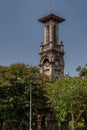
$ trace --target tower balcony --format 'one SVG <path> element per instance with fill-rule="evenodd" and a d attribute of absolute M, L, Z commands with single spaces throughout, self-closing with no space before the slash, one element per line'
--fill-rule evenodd
<path fill-rule="evenodd" d="M 60 53 L 64 53 L 64 44 L 63 46 L 62 42 L 59 44 L 55 44 L 51 42 L 52 43 L 45 44 L 41 43 L 40 48 L 40 54 L 46 52 L 46 51 L 55 50 L 59 52 Z"/>

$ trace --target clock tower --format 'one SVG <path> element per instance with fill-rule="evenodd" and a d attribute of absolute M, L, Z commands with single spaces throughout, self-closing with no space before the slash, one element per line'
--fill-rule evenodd
<path fill-rule="evenodd" d="M 40 73 L 48 75 L 50 77 L 58 78 L 59 77 L 63 77 L 64 75 L 64 49 L 63 42 L 59 42 L 59 24 L 63 22 L 64 20 L 64 19 L 51 13 L 51 14 L 48 15 L 39 19 L 38 21 L 44 24 L 44 43 L 41 43 L 40 48 Z"/>

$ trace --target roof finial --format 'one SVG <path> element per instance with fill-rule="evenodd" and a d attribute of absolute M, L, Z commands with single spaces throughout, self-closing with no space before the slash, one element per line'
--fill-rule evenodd
<path fill-rule="evenodd" d="M 50 13 L 52 13 L 52 7 L 53 9 L 52 1 L 53 0 L 50 0 Z"/>

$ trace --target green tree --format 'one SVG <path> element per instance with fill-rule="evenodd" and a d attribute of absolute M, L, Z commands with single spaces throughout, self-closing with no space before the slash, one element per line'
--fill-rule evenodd
<path fill-rule="evenodd" d="M 48 96 L 48 97 L 52 105 L 56 112 L 56 116 L 58 120 L 58 121 L 62 122 L 67 121 L 67 120 L 72 121 L 72 125 L 71 130 L 75 130 L 76 128 L 76 124 L 79 120 L 84 112 L 85 111 L 87 110 L 87 80 L 77 77 L 67 77 L 65 78 L 59 79 L 50 84 L 51 85 L 47 88 Z"/>
<path fill-rule="evenodd" d="M 30 95 L 29 97 L 30 89 L 30 84 L 32 84 L 32 117 L 33 115 L 32 123 L 32 127 L 35 128 L 36 126 L 36 117 L 38 108 L 39 108 L 43 107 L 45 100 L 46 100 L 44 88 L 44 85 L 46 85 L 45 80 L 48 78 L 42 75 L 37 75 L 39 71 L 40 70 L 36 67 L 31 66 L 19 63 L 15 64 L 13 64 L 9 66 L 5 67 L 4 66 L 0 66 L 0 115 L 1 127 L 3 126 L 2 130 L 9 128 L 11 128 L 13 125 L 14 124 L 18 125 L 20 127 L 17 129 L 28 127 L 29 123 L 29 107 Z"/>
<path fill-rule="evenodd" d="M 79 71 L 79 76 L 82 77 L 87 78 L 87 63 L 84 67 L 78 66 L 76 70 L 77 70 L 78 73 Z"/>
<path fill-rule="evenodd" d="M 78 66 L 76 70 L 77 70 L 78 73 L 79 71 L 79 76 L 83 78 L 87 79 L 87 65 L 86 63 L 84 67 Z M 83 114 L 84 123 L 87 128 L 87 112 L 86 110 Z"/>

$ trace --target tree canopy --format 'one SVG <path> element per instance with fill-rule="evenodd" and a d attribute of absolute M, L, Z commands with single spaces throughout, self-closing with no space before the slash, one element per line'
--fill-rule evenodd
<path fill-rule="evenodd" d="M 58 79 L 52 83 L 50 85 L 47 89 L 48 93 L 48 98 L 49 98 L 53 108 L 54 108 L 56 112 L 56 116 L 58 120 L 58 121 L 62 122 L 67 121 L 72 121 L 72 130 L 75 130 L 76 126 L 76 123 L 80 120 L 82 115 L 87 109 L 87 80 L 85 79 L 83 79 L 79 77 L 64 77 L 66 78 Z"/>
<path fill-rule="evenodd" d="M 77 70 L 78 73 L 79 71 L 79 76 L 82 77 L 87 78 L 87 63 L 84 67 L 78 66 L 76 70 Z"/>
<path fill-rule="evenodd" d="M 35 66 L 30 66 L 23 63 L 17 63 L 9 66 L 0 66 L 0 126 L 1 130 L 12 129 L 12 127 L 16 125 L 17 126 L 19 130 L 22 128 L 25 129 L 29 127 L 29 120 L 30 90 L 30 84 L 32 87 L 32 128 L 36 130 L 36 126 L 37 122 L 36 121 L 38 109 L 43 108 L 46 101 L 50 103 L 51 103 L 53 109 L 55 110 L 57 119 L 58 119 L 58 122 L 71 122 L 72 126 L 71 129 L 74 130 L 76 129 L 76 125 L 78 121 L 80 121 L 85 120 L 87 123 L 87 70 L 87 66 L 83 67 L 83 68 L 79 66 L 77 70 L 79 73 L 80 77 L 69 77 L 69 76 L 57 79 L 50 80 L 48 84 L 49 78 L 45 75 L 43 75 L 39 74 L 39 68 Z"/>
<path fill-rule="evenodd" d="M 21 63 L 17 63 L 6 67 L 7 66 L 0 66 L 0 124 L 1 129 L 6 130 L 4 129 L 11 128 L 12 128 L 13 125 L 17 125 L 19 126 L 18 129 L 19 129 L 22 127 L 28 127 L 29 123 L 29 109 L 30 95 L 29 97 L 30 91 L 30 83 L 32 86 L 32 112 L 33 118 L 32 127 L 36 128 L 36 115 L 38 108 L 44 107 L 43 106 L 46 99 L 44 89 L 44 85 L 46 85 L 45 80 L 48 78 L 42 75 L 38 75 L 39 70 L 38 67 L 35 67 L 27 65 Z"/>

